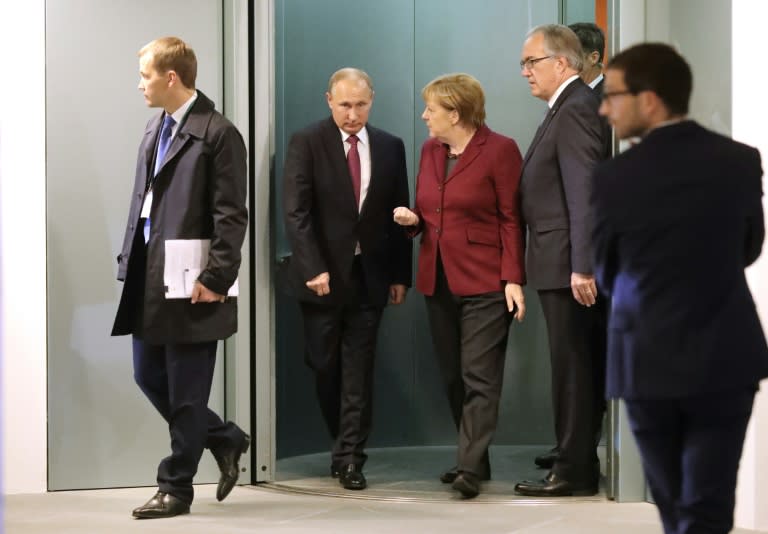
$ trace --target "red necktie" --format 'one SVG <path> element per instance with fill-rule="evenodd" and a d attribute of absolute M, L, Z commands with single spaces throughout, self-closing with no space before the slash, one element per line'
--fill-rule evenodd
<path fill-rule="evenodd" d="M 356 135 L 352 135 L 347 138 L 347 142 L 349 142 L 350 146 L 347 156 L 347 162 L 350 175 L 351 176 L 355 199 L 355 206 L 357 210 L 359 208 L 361 185 L 361 166 L 359 153 L 357 148 L 357 144 L 359 140 Z"/>

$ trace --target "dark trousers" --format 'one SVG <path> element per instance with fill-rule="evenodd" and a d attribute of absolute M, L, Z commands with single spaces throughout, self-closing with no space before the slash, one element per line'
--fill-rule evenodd
<path fill-rule="evenodd" d="M 134 380 L 152 404 L 168 423 L 171 440 L 171 454 L 160 462 L 157 475 L 159 491 L 171 494 L 185 502 L 191 503 L 194 495 L 192 484 L 204 448 L 210 449 L 215 455 L 241 445 L 244 434 L 234 423 L 224 423 L 220 417 L 207 407 L 215 365 L 217 341 L 189 344 L 152 345 L 134 336 L 133 341 Z"/>
<path fill-rule="evenodd" d="M 604 398 L 605 376 L 605 329 L 601 314 L 605 308 L 596 306 L 590 307 L 583 306 L 574 299 L 570 288 L 565 289 L 543 290 L 538 292 L 547 327 L 552 371 L 552 395 L 557 445 L 559 452 L 552 471 L 562 478 L 578 486 L 588 486 L 597 484 L 599 476 L 599 465 L 596 453 L 596 436 L 600 431 L 605 403 Z"/>
<path fill-rule="evenodd" d="M 362 468 L 367 458 L 364 449 L 371 430 L 373 387 L 373 370 L 377 333 L 382 313 L 382 307 L 371 305 L 362 268 L 358 257 L 354 263 L 349 296 L 341 305 L 326 305 L 300 301 L 304 328 L 306 362 L 315 373 L 317 396 L 322 414 L 334 443 L 332 447 L 332 464 L 336 469 L 352 463 Z"/>
<path fill-rule="evenodd" d="M 434 346 L 454 422 L 458 431 L 458 443 L 457 466 L 460 471 L 467 471 L 481 477 L 491 476 L 488 449 L 496 429 L 503 376 L 508 331 L 511 317 L 507 309 L 505 296 L 502 291 L 470 296 L 457 296 L 452 294 L 446 280 L 441 261 L 438 256 L 435 294 L 426 297 L 427 312 Z"/>
<path fill-rule="evenodd" d="M 726 534 L 732 530 L 738 467 L 747 425 L 751 414 L 756 387 L 680 399 L 646 400 L 626 401 L 630 425 L 641 453 L 645 476 L 659 511 L 666 534 Z"/>

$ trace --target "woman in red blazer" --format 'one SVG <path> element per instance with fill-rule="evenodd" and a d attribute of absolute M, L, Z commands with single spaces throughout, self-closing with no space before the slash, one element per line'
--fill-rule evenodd
<path fill-rule="evenodd" d="M 515 141 L 492 131 L 485 125 L 484 94 L 479 82 L 468 74 L 448 74 L 433 80 L 421 92 L 427 107 L 422 115 L 431 136 L 423 145 L 417 182 L 415 208 L 398 207 L 394 213 L 395 222 L 407 227 L 412 236 L 421 235 L 416 289 L 426 296 L 427 311 L 435 350 L 444 380 L 453 418 L 459 432 L 457 465 L 440 476 L 468 499 L 478 494 L 480 481 L 490 479 L 488 449 L 496 426 L 510 318 L 523 319 L 525 308 L 522 286 L 524 282 L 523 238 L 520 221 L 518 189 L 522 158 Z"/>

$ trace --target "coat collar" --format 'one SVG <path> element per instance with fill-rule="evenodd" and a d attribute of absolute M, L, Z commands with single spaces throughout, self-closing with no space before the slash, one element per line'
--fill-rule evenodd
<path fill-rule="evenodd" d="M 447 183 L 464 170 L 480 155 L 483 146 L 486 142 L 491 131 L 488 127 L 484 125 L 477 130 L 449 175 L 445 177 L 444 183 Z M 437 176 L 441 177 L 445 175 L 446 161 L 446 149 L 444 144 L 434 139 L 432 150 L 433 163 L 437 172 Z"/>
<path fill-rule="evenodd" d="M 168 162 L 173 159 L 188 141 L 192 137 L 199 139 L 203 139 L 211 119 L 211 114 L 215 108 L 214 103 L 198 89 L 198 96 L 183 120 L 169 148 L 162 166 L 158 170 L 158 175 Z M 147 165 L 146 174 L 151 175 L 157 143 L 157 139 L 162 123 L 164 113 L 159 113 L 149 122 L 145 131 L 145 144 L 144 148 Z"/>
<path fill-rule="evenodd" d="M 549 110 L 536 132 L 523 161 L 522 168 L 524 168 L 553 119 L 559 110 L 569 97 L 578 89 L 584 87 L 588 88 L 582 80 L 578 78 L 567 85 L 563 90 L 553 105 Z"/>

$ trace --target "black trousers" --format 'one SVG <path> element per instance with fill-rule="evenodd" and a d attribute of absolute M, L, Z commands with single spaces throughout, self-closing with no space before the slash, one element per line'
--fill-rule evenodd
<path fill-rule="evenodd" d="M 578 486 L 595 485 L 599 477 L 599 466 L 596 450 L 596 437 L 600 432 L 605 404 L 604 396 L 605 380 L 605 337 L 604 304 L 591 307 L 582 306 L 574 299 L 570 287 L 565 289 L 543 290 L 538 292 L 547 327 L 550 350 L 552 377 L 551 385 L 556 437 L 559 454 L 551 470 L 562 478 Z"/>
<path fill-rule="evenodd" d="M 233 448 L 241 447 L 246 434 L 234 423 L 224 423 L 220 417 L 207 407 L 215 366 L 217 341 L 186 344 L 149 344 L 142 339 L 143 305 L 146 252 L 142 230 L 143 224 L 139 224 L 136 232 L 125 291 L 129 291 L 130 305 L 133 310 L 133 355 L 134 379 L 147 398 L 168 424 L 171 441 L 171 455 L 163 459 L 158 467 L 157 480 L 160 491 L 171 494 L 188 503 L 192 502 L 194 494 L 192 484 L 204 448 L 208 448 L 217 457 Z M 197 304 L 203 306 L 211 304 Z"/>
<path fill-rule="evenodd" d="M 372 418 L 373 372 L 377 333 L 383 309 L 370 303 L 363 270 L 358 257 L 354 263 L 348 298 L 340 305 L 328 305 L 305 302 L 300 302 L 304 328 L 306 362 L 315 373 L 316 390 L 321 412 L 334 443 L 332 447 L 332 466 L 340 469 L 349 463 L 362 467 L 367 459 L 364 449 L 371 430 Z"/>
<path fill-rule="evenodd" d="M 481 477 L 490 477 L 490 467 L 488 449 L 496 429 L 501 392 L 508 333 L 511 317 L 507 309 L 505 296 L 502 291 L 470 296 L 457 296 L 452 294 L 446 280 L 439 256 L 437 262 L 436 285 L 434 295 L 426 297 L 427 310 L 433 343 L 440 368 L 454 423 L 458 431 L 457 467 L 461 471 L 466 471 Z"/>
<path fill-rule="evenodd" d="M 240 447 L 244 438 L 244 432 L 233 423 L 226 423 L 207 406 L 215 367 L 217 341 L 188 344 L 174 344 L 156 345 L 147 343 L 134 336 L 133 341 L 134 380 L 155 408 L 168 423 L 171 441 L 171 455 L 161 461 L 158 468 L 157 479 L 159 490 L 170 494 L 190 504 L 194 495 L 192 484 L 204 448 L 210 449 L 215 456 L 231 449 Z"/>
<path fill-rule="evenodd" d="M 679 399 L 647 400 L 630 400 L 626 402 L 630 425 L 640 450 L 645 474 L 653 497 L 658 508 L 666 534 L 726 534 L 732 530 L 738 467 L 747 426 L 752 409 L 756 386 L 742 389 Z"/>

